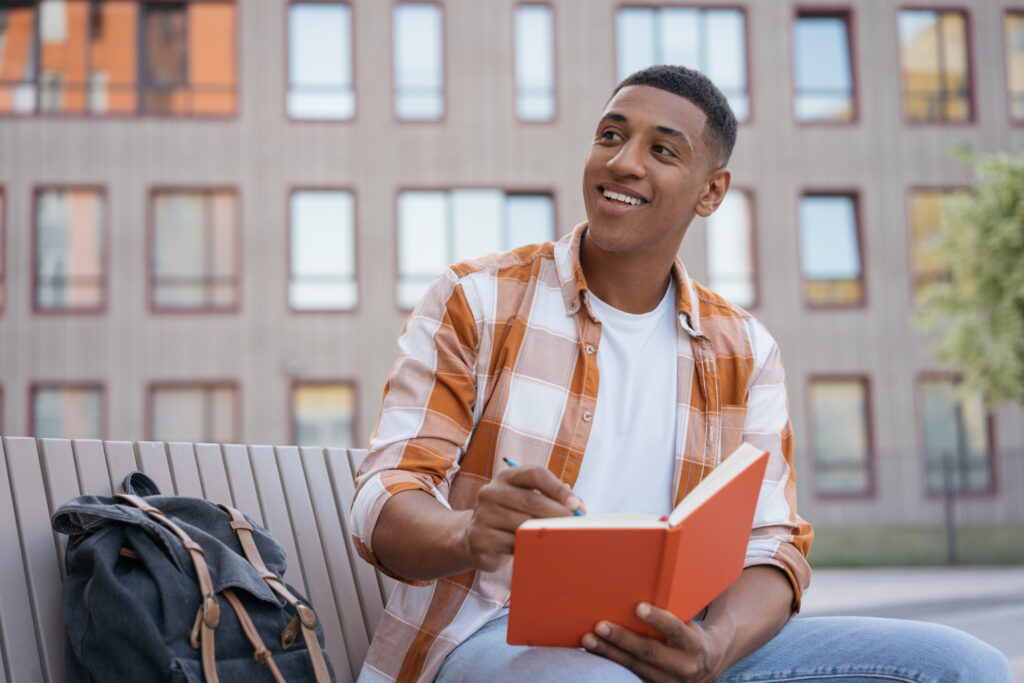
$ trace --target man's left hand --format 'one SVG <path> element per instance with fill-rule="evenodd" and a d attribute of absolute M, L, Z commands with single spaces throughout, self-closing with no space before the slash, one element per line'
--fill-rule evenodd
<path fill-rule="evenodd" d="M 666 643 L 606 621 L 598 622 L 594 633 L 586 634 L 581 643 L 589 652 L 605 657 L 624 666 L 646 681 L 660 682 L 691 681 L 714 681 L 721 672 L 725 658 L 725 646 L 716 639 L 712 631 L 695 622 L 684 622 L 671 613 L 654 607 L 642 602 L 637 608 L 637 616 L 664 634 Z"/>

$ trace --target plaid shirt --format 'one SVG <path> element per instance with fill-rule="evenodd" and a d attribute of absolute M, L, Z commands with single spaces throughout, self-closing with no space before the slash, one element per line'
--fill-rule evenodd
<path fill-rule="evenodd" d="M 424 489 L 453 510 L 470 508 L 505 456 L 523 465 L 542 465 L 571 486 L 577 478 L 591 429 L 598 388 L 597 350 L 602 328 L 593 315 L 579 257 L 583 224 L 558 242 L 534 245 L 452 266 L 434 282 L 407 321 L 399 339 L 400 354 L 385 389 L 382 407 L 366 458 L 357 477 L 357 492 L 352 509 L 353 534 L 360 554 L 387 574 L 372 551 L 371 538 L 382 506 L 398 491 Z M 744 565 L 770 564 L 781 569 L 793 584 L 795 610 L 812 573 L 805 559 L 814 532 L 797 514 L 792 438 L 782 366 L 776 344 L 764 327 L 746 312 L 689 279 L 678 259 L 672 271 L 678 285 L 677 368 L 677 443 L 675 448 L 673 498 L 676 503 L 743 440 L 771 452 Z M 448 653 L 500 611 L 510 597 L 511 561 L 495 572 L 470 571 L 428 582 L 403 581 L 392 595 L 373 640 L 361 676 L 363 680 L 432 680 Z"/>

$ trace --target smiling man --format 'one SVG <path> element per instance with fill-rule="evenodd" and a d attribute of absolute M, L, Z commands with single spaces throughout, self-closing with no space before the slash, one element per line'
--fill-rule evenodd
<path fill-rule="evenodd" d="M 723 95 L 700 73 L 681 67 L 658 66 L 633 74 L 618 86 L 601 115 L 583 170 L 583 195 L 588 219 L 564 239 L 454 265 L 437 279 L 406 322 L 368 455 L 359 473 L 351 518 L 361 556 L 400 581 L 373 639 L 360 680 L 519 681 L 753 680 L 869 679 L 1010 681 L 1008 665 L 994 649 L 951 629 L 883 620 L 791 619 L 810 580 L 811 527 L 797 515 L 791 427 L 779 349 L 765 328 L 746 312 L 690 279 L 676 255 L 693 217 L 713 214 L 730 187 L 729 161 L 737 123 Z M 514 531 L 526 519 L 566 515 L 576 510 L 665 514 L 743 440 L 770 452 L 741 577 L 692 622 L 646 605 L 638 605 L 638 615 L 666 635 L 664 643 L 603 621 L 581 640 L 582 649 L 513 647 L 505 643 Z"/>

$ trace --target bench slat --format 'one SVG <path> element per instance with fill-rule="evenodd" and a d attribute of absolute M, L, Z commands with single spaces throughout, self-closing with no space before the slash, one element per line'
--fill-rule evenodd
<path fill-rule="evenodd" d="M 76 468 L 80 491 L 88 495 L 96 495 L 107 496 L 111 494 L 110 479 L 103 447 L 99 449 L 87 448 L 79 450 L 76 454 L 74 464 Z"/>
<path fill-rule="evenodd" d="M 21 553 L 5 552 L 0 554 L 0 658 L 3 664 L 0 668 L 0 681 L 7 683 L 42 680 L 41 659 L 34 631 L 34 620 L 28 596 L 28 584 Z M 15 482 L 20 487 L 22 483 L 20 479 L 11 479 L 8 472 L 9 451 L 12 446 L 21 447 L 18 442 L 27 442 L 34 450 L 36 442 L 32 439 L 8 438 L 0 441 L 0 455 L 4 455 L 4 466 L 0 468 L 0 544 L 5 548 L 20 548 L 22 543 L 18 528 L 13 493 Z"/>
<path fill-rule="evenodd" d="M 180 442 L 173 442 L 168 444 L 168 458 L 172 475 L 175 485 L 175 494 L 182 496 L 204 497 L 204 493 L 197 465 L 193 444 Z"/>
<path fill-rule="evenodd" d="M 250 446 L 250 455 L 256 487 L 266 521 L 265 526 L 284 548 L 288 557 L 292 559 L 289 563 L 284 579 L 305 595 L 309 595 L 300 563 L 294 559 L 300 557 L 296 548 L 291 519 L 287 507 L 273 448 L 269 446 Z"/>
<path fill-rule="evenodd" d="M 195 455 L 201 480 L 205 498 L 211 502 L 218 503 L 232 504 L 232 499 L 223 457 L 219 445 L 207 443 L 196 443 L 195 448 Z"/>
<path fill-rule="evenodd" d="M 137 468 L 133 443 L 126 441 L 108 441 L 104 443 L 106 455 L 107 467 L 109 474 L 109 490 L 111 494 L 119 492 L 121 484 L 126 475 Z"/>
<path fill-rule="evenodd" d="M 248 451 L 244 445 L 231 444 L 223 446 L 223 455 L 228 478 L 232 493 L 233 506 L 249 516 L 265 528 L 264 518 L 257 491 Z"/>
<path fill-rule="evenodd" d="M 21 536 L 21 547 L 27 575 L 28 598 L 34 618 L 34 624 L 45 681 L 64 681 L 63 648 L 64 631 L 60 598 L 61 577 L 58 567 L 56 550 L 53 540 L 46 494 L 36 442 L 31 439 L 8 439 L 6 446 L 6 460 L 13 486 L 11 488 L 15 514 Z M 29 624 L 20 624 L 22 629 Z"/>
<path fill-rule="evenodd" d="M 277 463 L 291 518 L 300 556 L 291 560 L 300 562 L 308 589 L 307 597 L 317 609 L 324 631 L 326 647 L 334 665 L 339 681 L 350 681 L 354 680 L 348 660 L 347 644 L 334 601 L 330 575 L 327 568 L 322 538 L 310 497 L 306 474 L 297 448 L 293 446 L 276 448 Z"/>
<path fill-rule="evenodd" d="M 156 483 L 162 494 L 172 494 L 174 490 L 173 479 L 170 472 L 165 444 L 161 442 L 136 442 L 134 446 L 137 461 L 139 465 L 139 469 L 145 473 Z"/>
<path fill-rule="evenodd" d="M 102 455 L 102 443 L 94 440 L 84 440 L 74 444 L 68 440 L 48 439 L 41 442 L 41 465 L 46 488 L 48 492 L 48 508 L 51 514 L 59 506 L 68 500 L 80 495 L 79 483 L 75 465 L 77 451 L 97 450 Z M 64 561 L 66 551 L 67 537 L 54 531 L 53 533 L 58 560 L 58 567 L 62 581 L 66 572 Z"/>
<path fill-rule="evenodd" d="M 363 615 L 362 598 L 347 547 L 350 543 L 344 519 L 347 515 L 349 501 L 343 500 L 337 503 L 333 494 L 327 464 L 328 452 L 310 448 L 301 448 L 300 453 L 304 464 L 311 497 L 319 528 L 335 599 L 345 637 L 349 661 L 353 676 L 357 677 L 369 645 L 369 639 Z M 370 567 L 359 560 L 359 564 Z"/>

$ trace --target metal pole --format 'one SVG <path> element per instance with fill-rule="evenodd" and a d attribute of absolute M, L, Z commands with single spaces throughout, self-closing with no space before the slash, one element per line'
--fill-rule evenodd
<path fill-rule="evenodd" d="M 944 501 L 945 521 L 945 531 L 947 555 L 947 564 L 954 564 L 957 560 L 956 537 L 954 506 L 954 487 L 953 478 L 954 466 L 952 453 L 947 451 L 944 455 L 943 460 Z"/>

